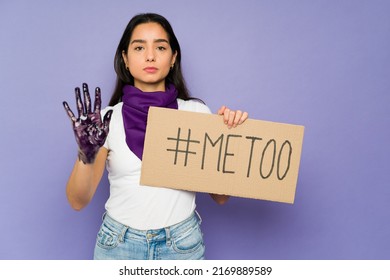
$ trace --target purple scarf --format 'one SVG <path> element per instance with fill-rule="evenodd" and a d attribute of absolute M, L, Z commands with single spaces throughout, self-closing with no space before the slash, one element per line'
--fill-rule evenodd
<path fill-rule="evenodd" d="M 149 108 L 151 106 L 161 107 L 174 109 L 178 109 L 178 105 L 176 99 L 178 94 L 176 89 L 171 83 L 167 87 L 165 92 L 160 91 L 156 92 L 144 92 L 133 86 L 127 85 L 123 86 L 123 102 L 122 113 L 126 138 L 126 142 L 131 151 L 140 159 L 142 160 L 143 149 L 146 129 L 147 119 Z"/>

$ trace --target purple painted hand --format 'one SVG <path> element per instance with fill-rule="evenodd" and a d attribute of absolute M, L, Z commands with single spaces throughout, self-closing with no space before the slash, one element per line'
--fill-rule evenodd
<path fill-rule="evenodd" d="M 79 117 L 77 119 L 71 110 L 67 102 L 63 102 L 63 105 L 68 115 L 71 119 L 76 141 L 79 147 L 79 159 L 85 164 L 93 163 L 95 159 L 99 149 L 104 143 L 109 131 L 109 125 L 111 118 L 112 110 L 109 110 L 105 115 L 102 122 L 100 113 L 101 107 L 101 97 L 100 88 L 97 87 L 95 91 L 95 97 L 94 112 L 91 111 L 91 101 L 87 84 L 83 82 L 84 105 L 81 99 L 80 88 L 75 89 L 77 108 Z"/>

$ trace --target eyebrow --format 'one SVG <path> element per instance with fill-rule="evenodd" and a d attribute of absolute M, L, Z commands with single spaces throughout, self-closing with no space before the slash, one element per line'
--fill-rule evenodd
<path fill-rule="evenodd" d="M 136 43 L 146 43 L 146 40 L 140 39 L 133 39 L 135 40 L 131 41 L 130 45 Z M 159 43 L 164 42 L 168 44 L 169 44 L 169 41 L 165 39 L 156 39 L 155 38 L 154 43 Z"/>

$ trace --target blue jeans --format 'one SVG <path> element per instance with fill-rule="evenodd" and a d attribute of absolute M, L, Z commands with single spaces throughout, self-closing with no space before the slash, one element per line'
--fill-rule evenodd
<path fill-rule="evenodd" d="M 201 219 L 198 213 L 194 212 L 191 216 L 182 222 L 169 227 L 153 230 L 139 230 L 131 228 L 120 223 L 112 218 L 107 214 L 104 215 L 102 224 L 98 233 L 94 253 L 94 259 L 139 260 L 175 260 L 204 259 L 204 255 L 205 247 L 203 241 L 203 235 L 200 228 Z"/>

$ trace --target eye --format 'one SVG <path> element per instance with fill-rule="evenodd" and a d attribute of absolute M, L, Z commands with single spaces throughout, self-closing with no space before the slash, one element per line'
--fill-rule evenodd
<path fill-rule="evenodd" d="M 166 50 L 166 47 L 162 46 L 158 46 L 157 48 L 159 51 L 163 51 Z"/>
<path fill-rule="evenodd" d="M 133 49 L 136 51 L 140 51 L 144 48 L 141 46 L 137 46 Z"/>

